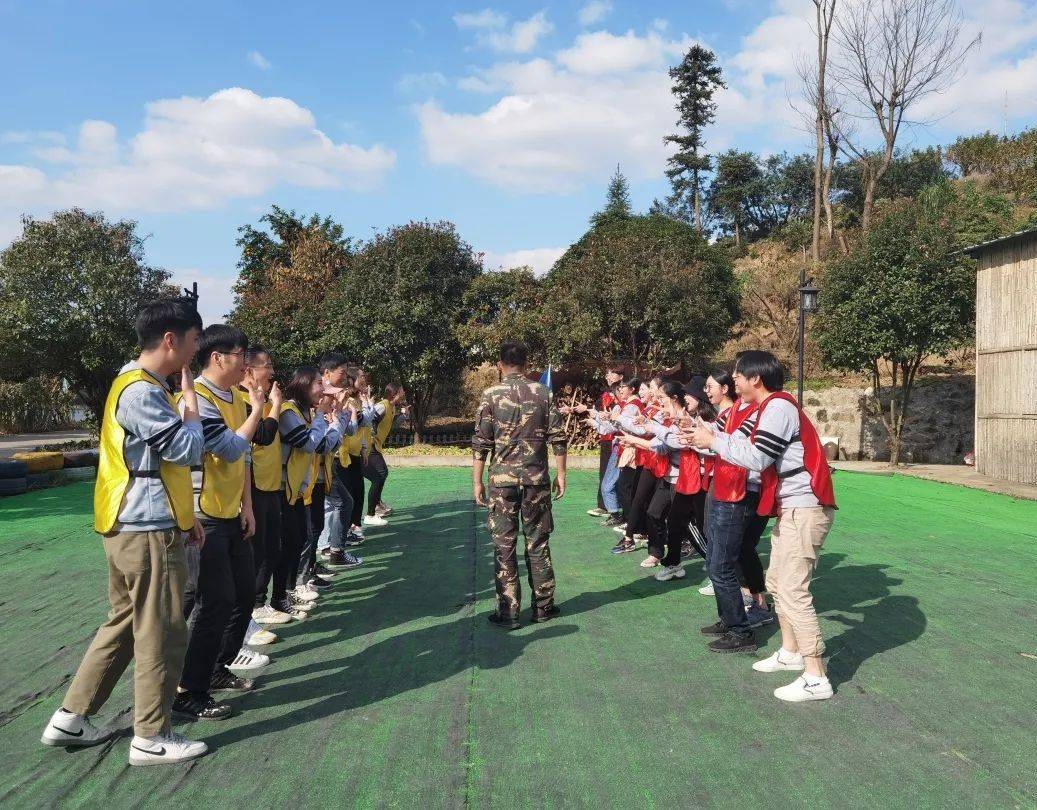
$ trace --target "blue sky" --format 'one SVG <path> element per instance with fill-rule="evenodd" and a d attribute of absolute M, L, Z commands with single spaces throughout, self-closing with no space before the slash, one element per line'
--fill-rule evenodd
<path fill-rule="evenodd" d="M 227 310 L 237 257 L 236 227 L 256 220 L 271 204 L 334 216 L 357 238 L 407 219 L 450 219 L 492 267 L 528 263 L 541 270 L 584 230 L 617 163 L 631 179 L 634 202 L 641 209 L 666 192 L 662 138 L 674 124 L 666 70 L 696 40 L 716 50 L 728 81 L 708 144 L 713 151 L 734 146 L 765 151 L 809 149 L 809 141 L 788 101 L 798 93 L 794 59 L 810 45 L 811 0 L 672 2 L 437 3 L 269 2 L 0 2 L 0 68 L 7 77 L 0 117 L 0 245 L 17 235 L 19 217 L 77 205 L 139 220 L 149 259 L 185 281 L 198 280 L 206 298 L 202 313 L 211 318 Z M 983 30 L 984 44 L 968 55 L 961 77 L 943 94 L 926 99 L 919 112 L 934 123 L 911 132 L 905 142 L 916 145 L 951 140 L 957 133 L 1005 128 L 1014 130 L 1037 123 L 1037 3 L 1032 0 L 964 0 L 962 7 L 968 34 Z"/>

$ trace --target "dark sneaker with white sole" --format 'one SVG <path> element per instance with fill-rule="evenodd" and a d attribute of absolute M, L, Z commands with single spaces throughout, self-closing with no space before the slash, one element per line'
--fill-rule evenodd
<path fill-rule="evenodd" d="M 210 682 L 210 691 L 237 691 L 241 692 L 254 690 L 255 682 L 252 678 L 243 678 L 235 675 L 225 668 L 217 670 L 213 675 Z"/>
<path fill-rule="evenodd" d="M 726 626 L 722 621 L 719 621 L 714 624 L 700 629 L 700 632 L 705 635 L 716 636 L 723 636 L 727 634 L 728 630 Z"/>
<path fill-rule="evenodd" d="M 358 567 L 363 564 L 363 559 L 359 558 L 348 552 L 337 550 L 333 550 L 329 556 L 326 564 L 331 570 L 340 569 L 349 569 Z"/>
<path fill-rule="evenodd" d="M 220 720 L 225 719 L 231 715 L 233 711 L 229 703 L 215 701 L 209 693 L 177 693 L 172 708 L 173 714 L 183 717 L 197 720 L 201 719 Z"/>
<path fill-rule="evenodd" d="M 755 652 L 758 648 L 755 637 L 751 634 L 747 636 L 738 635 L 729 632 L 723 636 L 716 639 L 708 644 L 708 647 L 711 651 L 721 653 L 728 653 Z"/>

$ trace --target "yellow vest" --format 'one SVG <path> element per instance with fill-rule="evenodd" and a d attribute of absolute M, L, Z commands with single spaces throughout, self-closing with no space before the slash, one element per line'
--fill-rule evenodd
<path fill-rule="evenodd" d="M 119 375 L 113 383 L 106 401 L 101 429 L 99 463 L 94 496 L 95 530 L 103 535 L 111 532 L 116 523 L 131 476 L 123 451 L 126 432 L 115 417 L 120 397 L 129 385 L 140 381 L 162 386 L 143 369 L 135 369 Z M 193 495 L 189 468 L 162 460 L 160 464 L 159 475 L 169 501 L 171 513 L 178 527 L 187 532 L 194 526 Z M 175 399 L 163 388 L 171 406 L 176 409 Z"/>
<path fill-rule="evenodd" d="M 351 456 L 360 456 L 362 451 L 362 445 L 365 437 L 370 441 L 370 428 L 359 428 L 353 436 L 344 436 L 339 448 L 338 453 L 339 462 L 343 468 L 349 467 L 351 463 Z M 349 402 L 355 405 L 358 415 L 358 419 L 360 418 L 361 406 L 358 400 L 352 398 Z"/>
<path fill-rule="evenodd" d="M 279 430 L 269 445 L 263 446 L 252 444 L 252 467 L 253 479 L 256 489 L 265 492 L 277 492 L 281 490 L 281 445 Z M 270 413 L 270 402 L 264 405 L 264 418 L 272 416 L 276 419 L 280 415 Z"/>
<path fill-rule="evenodd" d="M 382 417 L 377 426 L 374 438 L 374 449 L 380 453 L 388 436 L 392 429 L 395 418 L 395 407 L 388 399 L 383 399 L 379 404 L 385 405 L 385 412 Z"/>
<path fill-rule="evenodd" d="M 199 510 L 208 517 L 229 519 L 240 515 L 242 494 L 245 482 L 246 464 L 244 455 L 234 462 L 226 462 L 207 451 L 203 454 L 202 473 L 202 483 L 199 498 Z M 235 388 L 231 390 L 232 400 L 229 404 L 202 381 L 196 384 L 196 393 L 218 408 L 225 425 L 232 431 L 237 431 L 246 420 L 246 399 L 243 393 Z"/>
<path fill-rule="evenodd" d="M 302 451 L 295 447 L 291 447 L 284 468 L 285 494 L 288 504 L 293 505 L 302 497 L 308 497 L 315 479 L 315 454 Z M 285 401 L 281 411 L 291 411 L 297 414 L 308 427 L 311 423 L 309 413 L 304 414 L 294 401 Z M 304 491 L 303 485 L 308 470 L 310 480 Z"/>

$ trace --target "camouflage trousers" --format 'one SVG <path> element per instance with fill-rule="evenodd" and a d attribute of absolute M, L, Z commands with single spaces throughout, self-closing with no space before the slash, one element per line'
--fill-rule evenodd
<path fill-rule="evenodd" d="M 498 610 L 502 616 L 515 617 L 521 610 L 521 588 L 518 577 L 517 544 L 520 516 L 525 540 L 525 558 L 529 585 L 534 609 L 538 611 L 549 609 L 554 603 L 555 580 L 548 541 L 553 527 L 550 486 L 523 486 L 491 487 L 489 491 L 489 529 L 495 548 L 495 582 Z"/>

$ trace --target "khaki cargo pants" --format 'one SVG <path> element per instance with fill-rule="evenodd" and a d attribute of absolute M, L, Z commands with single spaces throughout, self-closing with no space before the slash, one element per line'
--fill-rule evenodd
<path fill-rule="evenodd" d="M 106 702 L 118 680 L 131 661 L 135 659 L 134 684 L 134 732 L 141 736 L 153 736 L 169 731 L 171 708 L 183 665 L 187 641 L 187 629 L 182 607 L 187 574 L 184 534 L 176 528 L 162 531 L 114 533 L 103 538 L 109 569 L 109 593 L 110 609 L 107 621 L 99 628 L 78 669 L 62 705 L 67 711 L 91 716 Z"/>

